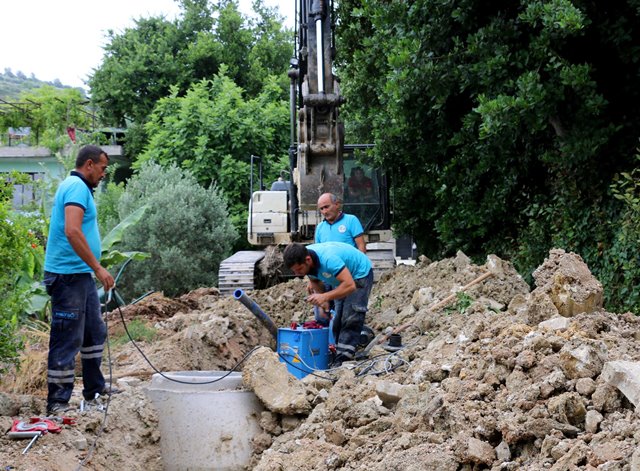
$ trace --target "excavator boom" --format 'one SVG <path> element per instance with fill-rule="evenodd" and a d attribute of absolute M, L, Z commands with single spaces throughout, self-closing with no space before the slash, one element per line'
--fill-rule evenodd
<path fill-rule="evenodd" d="M 342 198 L 344 181 L 343 166 L 344 129 L 339 119 L 339 107 L 345 101 L 341 95 L 337 79 L 333 73 L 333 43 L 332 12 L 328 0 L 300 0 L 298 23 L 297 48 L 296 52 L 298 71 L 290 73 L 292 89 L 296 88 L 300 106 L 297 117 L 297 157 L 293 177 L 297 192 L 298 205 L 301 210 L 315 211 L 318 197 L 328 191 Z"/>
<path fill-rule="evenodd" d="M 290 63 L 291 141 L 289 152 L 291 181 L 280 180 L 272 185 L 271 190 L 253 191 L 249 205 L 248 242 L 257 247 L 283 246 L 291 242 L 313 242 L 316 227 L 322 220 L 317 208 L 318 198 L 324 193 L 332 193 L 344 202 L 344 210 L 357 216 L 364 227 L 367 253 L 373 264 L 375 279 L 395 265 L 394 248 L 390 226 L 390 210 L 388 202 L 388 190 L 384 174 L 361 163 L 360 154 L 364 154 L 372 145 L 344 145 L 344 127 L 339 118 L 340 107 L 344 102 L 337 77 L 333 73 L 333 61 L 335 55 L 333 5 L 331 0 L 296 0 L 296 20 L 295 53 Z M 219 288 L 223 294 L 232 294 L 236 288 L 249 290 L 260 286 L 258 264 L 272 257 L 265 257 L 266 251 L 243 251 L 225 260 L 220 265 Z M 364 198 L 356 192 L 345 175 L 348 170 L 351 175 L 359 174 L 368 181 L 368 195 Z M 252 155 L 252 173 L 254 159 Z"/>

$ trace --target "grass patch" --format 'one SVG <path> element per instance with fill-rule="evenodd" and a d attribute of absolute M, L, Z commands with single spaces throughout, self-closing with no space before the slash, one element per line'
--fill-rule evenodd
<path fill-rule="evenodd" d="M 137 342 L 142 341 L 150 342 L 156 338 L 157 332 L 154 328 L 149 326 L 139 319 L 135 319 L 128 323 L 127 326 L 128 331 L 133 340 Z M 124 333 L 112 339 L 111 342 L 113 346 L 121 346 L 131 341 L 125 330 Z"/>

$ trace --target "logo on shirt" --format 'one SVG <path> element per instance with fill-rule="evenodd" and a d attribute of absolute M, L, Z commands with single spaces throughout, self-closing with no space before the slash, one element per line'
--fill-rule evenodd
<path fill-rule="evenodd" d="M 343 224 L 338 227 L 338 231 L 341 233 L 345 233 L 347 229 L 345 225 Z"/>
<path fill-rule="evenodd" d="M 332 277 L 331 273 L 323 272 L 322 274 L 323 278 L 326 278 L 327 279 Z"/>

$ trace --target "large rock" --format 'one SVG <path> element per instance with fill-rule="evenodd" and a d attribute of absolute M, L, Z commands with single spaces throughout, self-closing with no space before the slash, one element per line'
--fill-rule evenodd
<path fill-rule="evenodd" d="M 404 385 L 397 383 L 383 380 L 376 382 L 376 393 L 377 395 L 386 407 L 390 407 L 398 403 L 402 398 L 406 394 L 407 390 L 417 390 L 416 385 Z"/>
<path fill-rule="evenodd" d="M 0 392 L 0 416 L 13 416 L 17 415 L 19 410 L 20 404 L 11 395 Z"/>
<path fill-rule="evenodd" d="M 580 426 L 584 423 L 587 412 L 580 395 L 574 392 L 568 392 L 552 398 L 549 401 L 547 406 L 552 418 L 560 422 L 576 426 Z"/>
<path fill-rule="evenodd" d="M 307 398 L 304 384 L 291 375 L 284 364 L 279 361 L 277 353 L 266 347 L 260 347 L 248 358 L 243 369 L 242 375 L 245 386 L 253 391 L 268 410 L 285 415 L 308 413 L 311 409 L 311 405 Z"/>
<path fill-rule="evenodd" d="M 613 361 L 605 363 L 602 371 L 602 378 L 610 385 L 615 387 L 624 394 L 627 399 L 636 407 L 636 411 L 640 409 L 640 363 L 627 361 Z"/>
<path fill-rule="evenodd" d="M 532 273 L 537 287 L 535 291 L 540 290 L 548 294 L 561 316 L 571 317 L 577 314 L 593 312 L 603 308 L 603 286 L 591 273 L 589 269 L 580 256 L 572 252 L 568 253 L 561 249 L 552 249 L 542 265 Z"/>
<path fill-rule="evenodd" d="M 592 378 L 600 374 L 605 361 L 607 360 L 607 347 L 603 342 L 584 339 L 579 340 L 574 340 L 565 345 L 560 352 L 560 365 L 566 376 L 571 379 L 586 378 Z"/>
<path fill-rule="evenodd" d="M 590 454 L 590 448 L 583 442 L 579 442 L 566 453 L 551 467 L 551 471 L 571 471 L 579 468 L 578 467 L 579 463 L 586 461 Z"/>
<path fill-rule="evenodd" d="M 496 458 L 496 450 L 488 443 L 472 437 L 463 437 L 458 437 L 456 449 L 456 455 L 462 462 L 467 463 L 490 465 Z"/>
<path fill-rule="evenodd" d="M 536 325 L 553 318 L 558 317 L 559 313 L 557 308 L 548 294 L 539 290 L 535 290 L 531 293 L 523 296 L 514 297 L 509 307 L 510 310 L 521 317 L 528 325 Z"/>

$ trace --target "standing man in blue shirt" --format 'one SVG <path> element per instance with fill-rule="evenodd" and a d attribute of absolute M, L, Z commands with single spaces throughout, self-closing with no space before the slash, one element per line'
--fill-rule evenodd
<path fill-rule="evenodd" d="M 74 386 L 75 357 L 80 351 L 84 384 L 83 395 L 85 399 L 92 400 L 99 394 L 107 393 L 104 377 L 100 369 L 107 327 L 101 317 L 99 296 L 93 275 L 100 281 L 106 293 L 114 287 L 114 277 L 99 263 L 101 244 L 93 192 L 103 178 L 109 162 L 108 156 L 100 147 L 88 145 L 81 148 L 76 159 L 75 169 L 60 185 L 55 194 L 46 249 L 44 283 L 51 298 L 52 314 L 49 348 L 47 378 L 48 385 L 47 414 L 54 415 L 66 411 Z"/>
<path fill-rule="evenodd" d="M 358 218 L 354 215 L 342 213 L 341 203 L 337 197 L 331 193 L 323 193 L 318 200 L 318 209 L 321 213 L 324 219 L 317 227 L 315 233 L 315 243 L 334 242 L 342 242 L 354 246 L 362 252 L 366 254 L 366 246 L 364 238 L 364 230 Z"/>
<path fill-rule="evenodd" d="M 336 342 L 336 356 L 332 364 L 334 368 L 354 358 L 368 307 L 368 300 L 373 283 L 373 271 L 371 262 L 366 255 L 350 245 L 339 242 L 328 242 L 306 246 L 296 243 L 288 244 L 283 254 L 285 265 L 293 271 L 296 276 L 308 276 L 314 292 L 306 298 L 307 302 L 327 309 L 329 301 L 335 300 L 335 316 L 333 326 L 333 331 Z M 329 284 L 333 289 L 325 292 L 324 283 Z"/>

